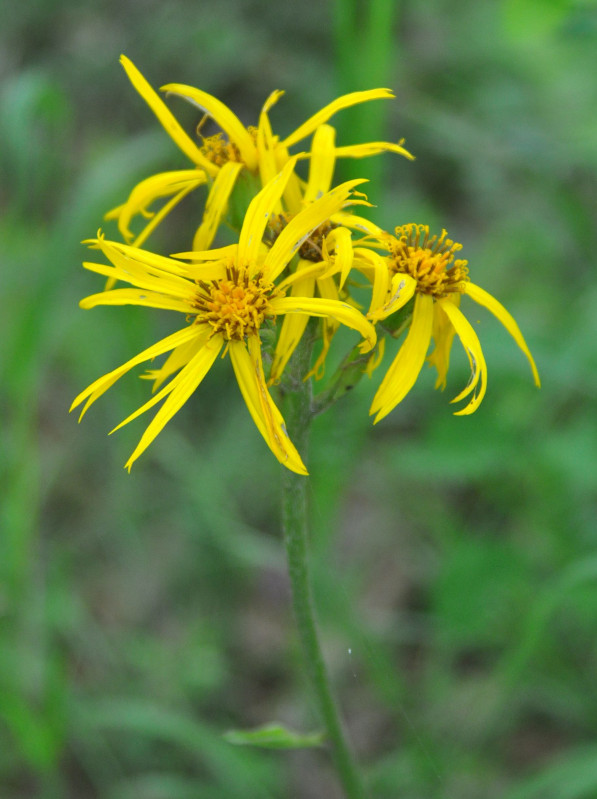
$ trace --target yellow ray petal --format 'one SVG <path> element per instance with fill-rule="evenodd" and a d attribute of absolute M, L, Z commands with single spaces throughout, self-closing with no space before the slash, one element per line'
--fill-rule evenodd
<path fill-rule="evenodd" d="M 371 250 L 364 248 L 354 248 L 353 267 L 367 277 L 372 282 L 372 293 L 369 311 L 368 313 L 373 313 L 385 304 L 387 295 L 390 287 L 390 275 L 387 261 L 377 253 Z"/>
<path fill-rule="evenodd" d="M 467 281 L 464 285 L 464 292 L 474 300 L 488 309 L 502 324 L 514 339 L 519 347 L 526 356 L 530 364 L 536 386 L 540 387 L 541 383 L 536 365 L 528 347 L 515 320 L 502 304 L 490 294 L 480 287 Z"/>
<path fill-rule="evenodd" d="M 287 363 L 299 342 L 303 334 L 309 319 L 309 314 L 290 314 L 285 316 L 276 345 L 270 373 L 270 383 L 277 383 Z M 296 280 L 292 285 L 291 296 L 296 297 L 313 296 L 315 281 L 314 276 L 308 275 Z M 300 275 L 304 270 L 298 269 L 296 274 Z"/>
<path fill-rule="evenodd" d="M 232 363 L 241 392 L 256 426 L 276 458 L 286 467 L 299 474 L 308 475 L 307 470 L 302 461 L 299 454 L 288 436 L 283 418 L 272 399 L 267 389 L 261 359 L 261 346 L 258 336 L 248 336 L 248 352 L 244 342 L 231 341 L 229 350 Z"/>
<path fill-rule="evenodd" d="M 161 87 L 161 91 L 180 96 L 198 107 L 212 118 L 227 134 L 231 142 L 235 144 L 240 152 L 242 160 L 249 170 L 257 169 L 258 161 L 256 147 L 250 134 L 235 114 L 223 103 L 211 95 L 199 89 L 183 84 L 172 83 Z"/>
<path fill-rule="evenodd" d="M 329 300 L 323 298 L 301 297 L 285 297 L 273 299 L 270 304 L 271 309 L 274 314 L 297 313 L 302 313 L 318 317 L 329 317 L 359 332 L 365 340 L 360 345 L 361 352 L 367 352 L 375 346 L 376 340 L 376 333 L 374 328 L 359 311 L 345 302 Z"/>
<path fill-rule="evenodd" d="M 207 250 L 211 244 L 227 208 L 229 199 L 239 173 L 243 167 L 241 162 L 228 161 L 221 168 L 211 187 L 207 198 L 202 222 L 195 234 L 193 241 L 193 249 L 197 251 Z"/>
<path fill-rule="evenodd" d="M 283 194 L 283 198 L 287 211 L 293 215 L 299 212 L 303 207 L 304 182 L 293 171 L 287 183 Z M 275 149 L 276 163 L 279 171 L 283 168 L 291 156 L 290 156 L 287 148 L 283 146 L 278 142 Z M 307 153 L 301 153 L 296 156 L 297 160 L 308 157 Z"/>
<path fill-rule="evenodd" d="M 473 413 L 478 407 L 486 393 L 487 381 L 487 367 L 479 340 L 476 333 L 466 318 L 455 304 L 441 299 L 437 304 L 448 317 L 460 339 L 464 349 L 467 354 L 471 368 L 471 377 L 465 389 L 456 396 L 451 402 L 457 402 L 473 392 L 473 397 L 465 408 L 455 413 L 455 415 L 467 415 Z M 480 380 L 480 387 L 477 393 L 475 389 Z"/>
<path fill-rule="evenodd" d="M 353 180 L 342 184 L 309 205 L 289 221 L 266 256 L 263 266 L 264 273 L 271 280 L 275 280 L 309 236 L 311 232 L 342 207 L 348 200 L 354 187 L 366 181 L 362 180 Z"/>
<path fill-rule="evenodd" d="M 375 89 L 373 90 L 353 92 L 342 96 L 333 101 L 307 120 L 288 137 L 282 143 L 284 146 L 289 147 L 311 134 L 316 128 L 325 123 L 336 113 L 341 109 L 372 100 L 377 99 L 391 99 L 395 95 L 388 89 Z"/>
<path fill-rule="evenodd" d="M 437 371 L 437 376 L 435 388 L 443 390 L 445 389 L 450 360 L 450 354 L 455 330 L 447 315 L 443 313 L 435 313 L 434 316 L 432 337 L 434 342 L 434 349 L 428 357 L 427 362 L 430 366 L 434 366 Z M 441 302 L 450 302 L 458 307 L 460 300 L 460 294 L 454 293 Z"/>
<path fill-rule="evenodd" d="M 330 317 L 323 318 L 322 345 L 321 350 L 312 368 L 307 377 L 313 376 L 319 381 L 324 375 L 325 363 L 331 344 L 333 337 L 341 324 L 337 320 Z M 332 277 L 325 276 L 317 279 L 317 288 L 320 296 L 325 299 L 335 301 L 339 301 L 338 287 Z"/>
<path fill-rule="evenodd" d="M 200 333 L 195 338 L 173 350 L 164 362 L 160 368 L 153 370 L 147 370 L 144 374 L 140 375 L 141 379 L 153 381 L 152 392 L 153 394 L 166 379 L 187 364 L 200 348 L 202 347 L 213 332 L 211 327 L 207 327 Z"/>
<path fill-rule="evenodd" d="M 335 153 L 336 158 L 364 158 L 384 152 L 391 152 L 402 155 L 413 161 L 415 157 L 400 144 L 388 142 L 368 142 L 362 144 L 352 145 L 336 148 Z"/>
<path fill-rule="evenodd" d="M 134 236 L 129 227 L 132 218 L 139 213 L 151 218 L 154 214 L 148 210 L 153 202 L 161 197 L 170 196 L 188 188 L 194 188 L 206 182 L 207 178 L 205 172 L 195 169 L 190 170 L 180 170 L 156 174 L 142 181 L 133 189 L 125 203 L 105 215 L 106 219 L 118 218 L 118 229 L 125 240 L 130 241 Z"/>
<path fill-rule="evenodd" d="M 296 158 L 291 158 L 278 175 L 263 188 L 252 200 L 247 210 L 240 234 L 237 257 L 239 266 L 249 266 L 255 262 L 261 246 L 264 230 L 273 211 L 282 194 L 296 163 Z"/>
<path fill-rule="evenodd" d="M 122 55 L 120 61 L 134 87 L 147 103 L 169 135 L 182 151 L 195 163 L 214 177 L 218 168 L 205 157 L 199 148 L 186 133 L 160 97 L 153 89 L 136 67 L 126 56 Z"/>
<path fill-rule="evenodd" d="M 278 167 L 275 150 L 277 143 L 277 137 L 274 137 L 267 112 L 282 93 L 283 92 L 274 92 L 268 99 L 261 112 L 260 117 L 257 134 L 257 147 L 259 166 L 260 179 L 263 186 L 273 179 L 280 170 L 282 165 Z"/>
<path fill-rule="evenodd" d="M 89 309 L 101 305 L 136 305 L 177 311 L 187 314 L 191 309 L 190 303 L 181 301 L 161 293 L 126 288 L 104 291 L 87 297 L 81 300 L 79 304 L 82 309 Z"/>
<path fill-rule="evenodd" d="M 144 266 L 153 273 L 171 277 L 176 281 L 186 274 L 186 265 L 171 258 L 165 257 L 141 248 L 106 239 L 101 235 L 99 238 L 86 241 L 90 249 L 100 249 L 111 261 L 114 256 L 119 256 L 122 263 L 126 260 Z"/>
<path fill-rule="evenodd" d="M 330 190 L 335 166 L 334 146 L 336 130 L 330 125 L 321 125 L 315 132 L 312 143 L 309 170 L 309 176 L 304 198 L 305 202 L 312 202 Z"/>
<path fill-rule="evenodd" d="M 339 288 L 342 288 L 352 268 L 354 255 L 351 234 L 347 228 L 341 227 L 333 230 L 327 237 L 324 243 L 324 247 L 332 246 L 334 249 L 334 271 L 340 275 L 339 280 Z"/>
<path fill-rule="evenodd" d="M 123 375 L 142 362 L 152 359 L 189 341 L 198 335 L 198 329 L 193 326 L 187 326 L 156 343 L 122 365 L 96 380 L 75 398 L 71 406 L 70 412 L 87 399 L 78 421 L 80 421 L 90 405 L 94 402 Z"/>
<path fill-rule="evenodd" d="M 344 211 L 332 218 L 332 222 L 337 222 L 348 228 L 364 233 L 368 236 L 372 236 L 376 238 L 386 235 L 384 231 L 368 219 Z"/>
<path fill-rule="evenodd" d="M 154 405 L 168 394 L 168 397 L 143 434 L 140 441 L 125 465 L 129 472 L 133 463 L 151 443 L 168 422 L 180 409 L 203 380 L 223 346 L 223 337 L 215 336 L 210 339 L 166 387 L 120 424 L 115 430 L 126 424 Z"/>
<path fill-rule="evenodd" d="M 236 243 L 222 247 L 199 251 L 190 251 L 172 254 L 170 258 L 185 260 L 189 260 L 197 262 L 206 261 L 228 260 L 233 257 L 236 253 L 238 246 Z M 188 270 L 188 266 L 184 270 Z"/>
<path fill-rule="evenodd" d="M 371 311 L 366 315 L 373 321 L 377 321 L 386 318 L 407 304 L 414 294 L 417 285 L 417 281 L 409 275 L 398 273 L 392 276 L 388 293 L 382 306 L 373 311 Z"/>
<path fill-rule="evenodd" d="M 375 396 L 369 414 L 377 413 L 374 423 L 378 422 L 388 414 L 406 395 L 414 385 L 422 367 L 429 345 L 431 337 L 434 309 L 434 301 L 432 295 L 416 294 L 413 318 L 408 334 L 397 355 L 385 376 Z"/>

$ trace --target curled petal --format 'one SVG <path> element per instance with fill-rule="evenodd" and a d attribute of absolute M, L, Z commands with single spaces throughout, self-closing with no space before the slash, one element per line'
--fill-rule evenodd
<path fill-rule="evenodd" d="M 329 317 L 361 333 L 364 339 L 360 346 L 362 352 L 367 352 L 375 346 L 376 340 L 376 333 L 374 328 L 361 313 L 347 303 L 322 298 L 298 297 L 274 298 L 270 304 L 271 309 L 274 314 L 301 313 L 319 317 Z"/>
<path fill-rule="evenodd" d="M 471 377 L 466 387 L 450 402 L 458 402 L 473 392 L 473 397 L 465 408 L 455 413 L 455 415 L 467 415 L 473 413 L 479 406 L 486 392 L 487 382 L 487 368 L 480 342 L 476 333 L 466 318 L 455 304 L 442 299 L 437 304 L 448 317 L 460 339 L 468 358 L 471 369 Z M 475 390 L 480 381 L 480 389 Z"/>
<path fill-rule="evenodd" d="M 373 321 L 377 321 L 386 318 L 407 304 L 414 294 L 418 282 L 408 274 L 397 273 L 392 276 L 388 293 L 384 303 L 381 307 L 367 314 L 368 318 Z"/>
<path fill-rule="evenodd" d="M 464 292 L 474 300 L 489 310 L 502 324 L 514 339 L 517 344 L 527 358 L 531 367 L 535 384 L 539 388 L 541 384 L 537 368 L 529 349 L 515 320 L 502 304 L 490 294 L 480 287 L 467 281 L 464 287 Z"/>
<path fill-rule="evenodd" d="M 222 102 L 208 93 L 188 85 L 172 83 L 161 87 L 161 91 L 180 96 L 199 108 L 215 121 L 227 134 L 232 142 L 238 147 L 242 160 L 249 170 L 256 169 L 258 161 L 256 147 L 250 134 L 235 114 Z"/>

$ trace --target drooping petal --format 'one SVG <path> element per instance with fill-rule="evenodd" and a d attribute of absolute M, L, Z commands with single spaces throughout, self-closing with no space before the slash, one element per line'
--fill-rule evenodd
<path fill-rule="evenodd" d="M 207 250 L 211 245 L 221 221 L 226 212 L 229 199 L 239 173 L 243 167 L 242 162 L 228 161 L 221 168 L 211 187 L 207 198 L 202 222 L 195 234 L 193 241 L 193 249 L 197 251 Z"/>
<path fill-rule="evenodd" d="M 434 301 L 432 296 L 423 294 L 417 294 L 415 300 L 413 318 L 408 334 L 397 355 L 385 376 L 375 396 L 369 414 L 377 413 L 374 424 L 383 418 L 403 399 L 413 386 L 421 370 L 429 345 L 431 337 L 434 309 Z"/>
<path fill-rule="evenodd" d="M 262 237 L 270 216 L 282 194 L 296 163 L 296 158 L 291 158 L 278 175 L 263 188 L 252 200 L 247 210 L 240 234 L 237 257 L 239 266 L 246 266 L 254 263 L 262 243 Z"/>
<path fill-rule="evenodd" d="M 373 321 L 377 321 L 386 318 L 407 304 L 414 294 L 418 282 L 408 274 L 397 273 L 392 276 L 388 293 L 382 306 L 366 314 Z"/>
<path fill-rule="evenodd" d="M 456 305 L 446 300 L 440 300 L 437 305 L 448 317 L 460 339 L 468 357 L 471 368 L 471 377 L 465 389 L 456 396 L 451 402 L 458 402 L 473 392 L 473 397 L 465 408 L 455 413 L 455 415 L 467 415 L 473 413 L 478 407 L 486 393 L 487 381 L 487 367 L 478 336 L 466 318 Z M 476 391 L 477 386 L 480 381 L 480 389 Z"/>
<path fill-rule="evenodd" d="M 390 99 L 394 97 L 393 92 L 388 89 L 375 89 L 373 90 L 352 92 L 338 98 L 326 106 L 306 121 L 281 143 L 285 146 L 289 147 L 303 139 L 309 135 L 341 109 L 372 100 L 377 99 Z"/>
<path fill-rule="evenodd" d="M 342 207 L 348 200 L 354 187 L 366 181 L 362 180 L 353 180 L 342 184 L 309 205 L 289 221 L 276 240 L 266 257 L 263 266 L 264 273 L 270 280 L 274 280 L 282 271 L 312 232 L 316 228 Z"/>
<path fill-rule="evenodd" d="M 541 383 L 536 365 L 528 347 L 515 320 L 502 304 L 490 294 L 480 287 L 467 281 L 464 286 L 464 292 L 474 300 L 489 310 L 502 324 L 514 339 L 518 346 L 526 356 L 530 364 L 536 386 L 540 387 Z"/>
<path fill-rule="evenodd" d="M 308 182 L 304 197 L 305 202 L 312 202 L 330 190 L 335 164 L 334 147 L 336 130 L 330 125 L 321 125 L 314 134 L 312 143 Z"/>
<path fill-rule="evenodd" d="M 434 342 L 434 349 L 428 357 L 427 362 L 430 366 L 434 366 L 437 371 L 437 376 L 435 388 L 443 390 L 445 389 L 450 360 L 450 354 L 455 330 L 447 315 L 443 313 L 434 313 L 432 338 Z M 442 302 L 450 302 L 457 306 L 459 305 L 461 295 L 458 293 L 454 293 L 445 298 Z"/>
<path fill-rule="evenodd" d="M 249 170 L 256 169 L 258 161 L 256 147 L 250 134 L 235 114 L 221 101 L 209 94 L 197 88 L 182 84 L 172 83 L 161 87 L 161 91 L 180 96 L 199 108 L 215 121 L 227 134 L 231 142 L 235 144 L 240 152 L 242 160 Z"/>
<path fill-rule="evenodd" d="M 283 321 L 275 350 L 270 373 L 270 383 L 277 383 L 287 363 L 299 342 L 303 334 L 309 319 L 309 314 L 287 314 Z M 313 276 L 308 275 L 297 280 L 292 284 L 291 297 L 313 297 L 315 281 Z M 301 275 L 300 264 L 296 274 Z"/>
<path fill-rule="evenodd" d="M 156 292 L 122 288 L 124 289 L 107 290 L 87 297 L 81 300 L 79 304 L 82 309 L 89 309 L 101 305 L 136 305 L 178 311 L 186 314 L 191 310 L 190 303 Z"/>
<path fill-rule="evenodd" d="M 125 240 L 129 241 L 135 237 L 130 230 L 131 219 L 138 214 L 142 214 L 147 217 L 154 217 L 153 213 L 149 211 L 149 206 L 159 198 L 176 194 L 182 190 L 194 188 L 206 182 L 207 178 L 205 172 L 196 169 L 165 172 L 154 175 L 142 181 L 133 189 L 125 203 L 112 210 L 105 215 L 105 219 L 117 219 L 119 230 Z"/>
<path fill-rule="evenodd" d="M 376 342 L 376 333 L 374 327 L 362 314 L 349 304 L 341 301 L 335 301 L 322 298 L 302 297 L 284 297 L 271 299 L 270 306 L 273 314 L 302 313 L 318 317 L 329 317 L 359 332 L 364 339 L 360 346 L 362 352 L 366 352 L 373 348 Z"/>
<path fill-rule="evenodd" d="M 402 155 L 410 160 L 414 160 L 414 156 L 400 144 L 388 142 L 369 142 L 361 144 L 353 145 L 335 148 L 335 154 L 336 158 L 364 158 L 384 152 L 391 152 Z"/>
<path fill-rule="evenodd" d="M 168 422 L 186 402 L 201 382 L 211 367 L 223 345 L 223 337 L 216 335 L 207 341 L 199 351 L 169 384 L 140 408 L 126 419 L 112 431 L 116 430 L 131 421 L 154 405 L 167 395 L 166 400 L 143 434 L 139 443 L 124 466 L 130 471 L 132 464 L 151 443 Z"/>
<path fill-rule="evenodd" d="M 122 55 L 120 61 L 134 87 L 147 103 L 169 135 L 182 151 L 196 164 L 214 177 L 219 169 L 205 157 L 199 148 L 186 133 L 160 97 L 153 89 L 136 67 L 126 56 Z"/>
<path fill-rule="evenodd" d="M 263 371 L 261 356 L 261 345 L 257 335 L 248 336 L 248 349 L 243 341 L 231 341 L 229 349 L 230 357 L 241 392 L 256 426 L 276 458 L 286 467 L 299 474 L 308 474 L 299 454 L 288 436 L 283 418 L 268 392 Z"/>
<path fill-rule="evenodd" d="M 95 401 L 123 375 L 139 364 L 170 351 L 182 345 L 196 337 L 199 333 L 194 326 L 187 326 L 146 349 L 122 365 L 96 380 L 75 398 L 71 406 L 70 411 L 79 406 L 82 402 L 87 401 L 79 417 L 79 422 L 91 404 Z"/>

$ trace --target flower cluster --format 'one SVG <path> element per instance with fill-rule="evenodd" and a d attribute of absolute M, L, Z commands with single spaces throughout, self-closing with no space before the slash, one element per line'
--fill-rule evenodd
<path fill-rule="evenodd" d="M 321 319 L 319 356 L 304 379 L 322 376 L 330 342 L 341 324 L 360 335 L 355 346 L 364 370 L 370 374 L 383 362 L 385 338 L 406 337 L 385 374 L 370 406 L 376 422 L 390 412 L 411 390 L 426 359 L 437 371 L 437 387 L 445 387 L 454 333 L 459 337 L 471 366 L 471 380 L 453 401 L 469 398 L 460 415 L 475 411 L 486 391 L 487 369 L 478 336 L 459 308 L 463 293 L 497 316 L 527 357 L 538 386 L 537 368 L 514 319 L 495 298 L 470 281 L 466 261 L 454 258 L 461 247 L 446 235 L 432 235 L 427 225 L 405 224 L 388 233 L 354 212 L 355 206 L 368 204 L 361 179 L 332 186 L 336 158 L 359 158 L 390 152 L 412 159 L 402 142 L 371 142 L 338 147 L 329 120 L 337 112 L 351 105 L 393 97 L 386 88 L 343 95 L 319 111 L 283 139 L 273 133 L 268 114 L 283 92 L 274 92 L 264 104 L 256 127 L 245 127 L 230 109 L 211 95 L 190 86 L 169 83 L 161 90 L 196 105 L 203 113 L 194 136 L 189 135 L 134 65 L 123 56 L 122 63 L 129 79 L 193 167 L 150 176 L 135 186 L 126 200 L 105 216 L 116 221 L 124 242 L 108 241 L 101 232 L 87 244 L 103 254 L 107 263 L 85 262 L 84 267 L 108 278 L 105 290 L 81 300 L 83 309 L 103 305 L 139 305 L 170 310 L 182 315 L 179 329 L 94 382 L 75 399 L 72 408 L 84 404 L 82 413 L 123 375 L 140 364 L 167 355 L 161 366 L 142 375 L 153 382 L 153 396 L 117 427 L 121 427 L 155 405 L 163 402 L 126 464 L 131 465 L 199 386 L 217 357 L 229 355 L 240 390 L 256 426 L 277 459 L 293 472 L 307 473 L 268 388 L 284 379 L 285 369 L 312 316 Z M 204 185 L 207 189 L 202 214 L 189 231 L 191 250 L 167 257 L 143 248 L 147 239 L 188 193 Z M 349 295 L 357 272 L 371 290 L 368 311 Z M 215 235 L 224 223 L 235 231 L 234 243 L 214 248 Z M 268 373 L 264 367 L 263 340 L 273 331 L 276 337 Z M 221 130 L 206 138 L 201 133 L 210 118 Z M 131 223 L 140 216 L 147 220 L 135 237 Z M 307 180 L 300 178 L 297 163 L 307 161 Z M 304 151 L 290 154 L 294 145 L 303 145 Z"/>

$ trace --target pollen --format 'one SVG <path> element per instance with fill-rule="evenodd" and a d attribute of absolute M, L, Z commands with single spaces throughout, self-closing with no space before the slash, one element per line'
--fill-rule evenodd
<path fill-rule="evenodd" d="M 231 266 L 226 269 L 226 278 L 208 282 L 200 281 L 192 303 L 196 311 L 195 324 L 210 324 L 214 333 L 221 333 L 226 340 L 243 340 L 248 336 L 257 333 L 266 319 L 274 316 L 270 308 L 270 300 L 277 296 L 283 296 L 283 292 L 275 288 L 274 284 L 265 281 L 260 272 L 250 277 L 247 270 Z"/>
<path fill-rule="evenodd" d="M 447 230 L 442 230 L 441 236 L 430 236 L 428 225 L 406 224 L 395 229 L 396 237 L 390 240 L 390 265 L 393 272 L 409 274 L 417 281 L 416 292 L 424 294 L 429 294 L 439 299 L 453 293 L 463 293 L 464 284 L 469 281 L 467 264 L 467 260 L 454 260 L 455 255 L 463 246 L 447 238 Z"/>
<path fill-rule="evenodd" d="M 230 161 L 239 162 L 243 161 L 240 151 L 236 144 L 225 137 L 223 133 L 220 132 L 210 137 L 202 137 L 202 144 L 201 151 L 206 158 L 217 166 L 221 167 L 226 163 Z M 247 129 L 256 144 L 257 136 L 257 128 L 251 126 Z M 202 122 L 197 129 L 200 130 Z"/>

